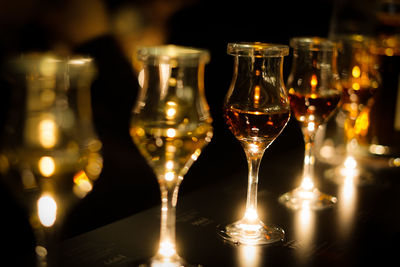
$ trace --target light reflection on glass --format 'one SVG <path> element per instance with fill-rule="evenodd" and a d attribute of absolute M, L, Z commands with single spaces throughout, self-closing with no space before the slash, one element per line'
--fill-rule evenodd
<path fill-rule="evenodd" d="M 246 210 L 245 214 L 245 218 L 249 220 L 250 221 L 255 221 L 258 217 L 257 211 L 255 209 L 251 209 L 251 208 L 247 210 Z"/>
<path fill-rule="evenodd" d="M 238 247 L 239 251 L 238 258 L 238 262 L 240 267 L 253 267 L 260 266 L 260 247 L 258 246 L 246 245 L 242 245 Z"/>
<path fill-rule="evenodd" d="M 88 177 L 84 171 L 80 171 L 74 176 L 73 180 L 74 184 L 73 189 L 74 194 L 80 198 L 82 198 L 86 196 L 93 188 L 92 182 Z"/>
<path fill-rule="evenodd" d="M 39 199 L 37 202 L 38 214 L 39 219 L 42 225 L 46 227 L 50 227 L 55 223 L 57 214 L 57 204 L 55 200 L 51 196 L 47 194 L 43 194 Z"/>
<path fill-rule="evenodd" d="M 343 182 L 339 188 L 339 196 L 341 200 L 338 204 L 338 223 L 341 227 L 339 232 L 342 238 L 346 239 L 351 231 L 354 218 L 355 209 L 356 205 L 356 185 L 355 185 L 358 174 L 355 174 L 354 165 L 350 164 L 347 164 L 347 171 L 342 172 L 348 175 L 344 176 Z"/>
<path fill-rule="evenodd" d="M 38 127 L 39 135 L 39 141 L 41 145 L 45 148 L 53 148 L 57 141 L 57 128 L 56 124 L 53 119 L 44 119 L 42 120 L 41 120 Z"/>
<path fill-rule="evenodd" d="M 167 129 L 167 134 L 166 132 L 167 136 L 168 137 L 172 138 L 175 137 L 176 133 L 176 130 L 174 128 L 171 128 Z"/>
<path fill-rule="evenodd" d="M 166 95 L 168 90 L 169 82 L 171 75 L 171 68 L 170 64 L 164 63 L 160 63 L 159 68 L 160 86 L 161 91 L 160 94 L 160 98 L 163 99 L 164 99 Z"/>
<path fill-rule="evenodd" d="M 39 159 L 38 165 L 40 173 L 45 177 L 49 177 L 53 175 L 56 167 L 55 162 L 53 158 L 49 156 L 44 156 Z"/>
<path fill-rule="evenodd" d="M 168 101 L 166 104 L 166 118 L 171 120 L 174 119 L 177 112 L 177 105 L 176 103 L 172 101 Z"/>
<path fill-rule="evenodd" d="M 295 238 L 298 243 L 298 249 L 296 250 L 298 259 L 304 263 L 307 257 L 312 250 L 313 246 L 315 227 L 315 212 L 312 210 L 307 201 L 302 201 L 302 207 L 295 212 L 294 219 L 294 230 Z"/>
<path fill-rule="evenodd" d="M 172 256 L 176 254 L 175 246 L 170 242 L 170 241 L 166 240 L 160 243 L 159 251 L 159 254 L 167 258 Z"/>

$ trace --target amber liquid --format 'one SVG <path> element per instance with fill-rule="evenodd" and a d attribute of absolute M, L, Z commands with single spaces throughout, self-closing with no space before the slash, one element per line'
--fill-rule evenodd
<path fill-rule="evenodd" d="M 308 95 L 304 95 L 296 93 L 289 93 L 290 103 L 293 112 L 297 120 L 301 123 L 303 127 L 307 127 L 309 122 L 314 122 L 316 127 L 317 126 L 325 122 L 333 112 L 337 106 L 341 98 L 341 93 L 336 93 L 324 95 L 312 94 Z"/>
<path fill-rule="evenodd" d="M 360 89 L 356 90 L 345 84 L 342 85 L 344 86 L 343 90 L 342 104 L 346 111 L 346 107 L 350 104 L 355 103 L 358 105 L 366 106 L 368 104 L 369 100 L 373 97 L 377 90 L 377 88 L 373 88 L 372 86 L 366 87 L 360 87 Z"/>
<path fill-rule="evenodd" d="M 143 122 L 136 122 L 131 128 L 130 132 L 134 142 L 157 176 L 160 181 L 165 181 L 176 182 L 178 178 L 182 179 L 192 164 L 199 156 L 203 147 L 212 139 L 212 127 L 210 123 L 192 124 L 183 124 L 172 127 L 167 125 L 163 126 L 141 121 Z"/>
<path fill-rule="evenodd" d="M 281 132 L 290 118 L 290 113 L 289 109 L 280 109 L 276 111 L 253 111 L 237 108 L 233 106 L 229 106 L 224 109 L 224 117 L 229 128 L 234 135 L 239 141 L 243 141 L 249 143 L 260 142 L 268 144 L 272 142 Z"/>

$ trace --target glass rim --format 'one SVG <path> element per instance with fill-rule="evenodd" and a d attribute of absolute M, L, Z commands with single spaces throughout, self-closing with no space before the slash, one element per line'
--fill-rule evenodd
<path fill-rule="evenodd" d="M 281 44 L 268 43 L 258 42 L 238 42 L 236 43 L 228 43 L 227 48 L 227 52 L 229 55 L 240 56 L 250 56 L 271 57 L 281 57 L 289 55 L 289 46 Z"/>
<path fill-rule="evenodd" d="M 315 36 L 312 36 L 308 37 L 295 37 L 290 39 L 290 46 L 294 49 L 307 49 L 313 51 L 333 51 L 338 48 L 337 47 L 337 43 L 334 41 L 327 38 Z"/>
<path fill-rule="evenodd" d="M 10 68 L 10 70 L 19 72 L 21 71 L 23 72 L 35 66 L 39 66 L 39 69 L 43 69 L 50 65 L 49 70 L 56 68 L 54 67 L 59 68 L 59 66 L 67 66 L 75 68 L 83 67 L 87 67 L 94 68 L 94 59 L 88 55 L 80 54 L 74 54 L 60 55 L 55 52 L 51 51 L 30 51 L 25 53 L 21 53 L 17 55 L 14 55 L 8 58 L 2 63 L 4 67 Z"/>
<path fill-rule="evenodd" d="M 31 61 L 42 60 L 56 63 L 61 62 L 65 62 L 69 64 L 78 64 L 88 63 L 93 61 L 93 58 L 87 55 L 83 54 L 73 54 L 61 55 L 51 51 L 37 52 L 33 51 L 31 52 L 21 53 L 21 54 L 14 56 L 9 59 L 12 61 Z"/>
<path fill-rule="evenodd" d="M 146 46 L 139 46 L 136 50 L 138 60 L 143 61 L 147 60 L 149 58 L 158 58 L 167 60 L 173 59 L 192 60 L 196 59 L 200 59 L 206 62 L 210 61 L 210 55 L 209 51 L 205 49 L 192 47 L 188 46 L 183 46 L 171 44 L 166 45 Z"/>

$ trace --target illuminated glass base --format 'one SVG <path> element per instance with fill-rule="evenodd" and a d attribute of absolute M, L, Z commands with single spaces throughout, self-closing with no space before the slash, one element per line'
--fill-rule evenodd
<path fill-rule="evenodd" d="M 305 207 L 314 210 L 319 210 L 331 207 L 337 202 L 337 198 L 333 196 L 321 192 L 315 188 L 308 190 L 306 190 L 302 187 L 300 187 L 282 195 L 278 200 L 287 207 L 295 210 L 305 208 Z"/>
<path fill-rule="evenodd" d="M 217 228 L 217 233 L 225 240 L 233 243 L 237 245 L 243 244 L 246 245 L 260 245 L 269 244 L 274 242 L 283 241 L 284 237 L 284 230 L 278 227 L 271 225 L 266 225 L 258 219 L 256 222 L 250 224 L 247 220 L 243 219 L 228 225 L 219 225 Z"/>

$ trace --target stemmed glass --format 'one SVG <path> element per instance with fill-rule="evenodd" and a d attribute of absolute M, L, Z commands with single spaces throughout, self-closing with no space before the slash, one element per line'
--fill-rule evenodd
<path fill-rule="evenodd" d="M 331 179 L 336 182 L 341 184 L 345 178 L 351 176 L 357 179 L 357 183 L 365 183 L 369 181 L 370 175 L 360 167 L 357 158 L 357 151 L 360 143 L 362 144 L 366 142 L 364 139 L 368 132 L 365 122 L 369 115 L 369 109 L 373 102 L 373 97 L 377 91 L 380 83 L 380 76 L 378 72 L 378 66 L 376 58 L 371 52 L 374 41 L 372 38 L 361 35 L 346 35 L 338 36 L 334 39 L 340 44 L 338 60 L 338 69 L 343 89 L 343 95 L 342 104 L 339 112 L 344 114 L 344 141 L 346 153 L 342 164 L 336 168 L 337 171 L 332 175 Z"/>
<path fill-rule="evenodd" d="M 240 142 L 245 152 L 248 163 L 248 184 L 246 210 L 243 218 L 236 222 L 226 225 L 220 225 L 217 230 L 218 234 L 225 240 L 238 244 L 260 245 L 278 241 L 284 239 L 284 231 L 279 227 L 264 224 L 257 215 L 257 192 L 259 167 L 265 150 L 273 142 L 286 126 L 290 116 L 290 106 L 283 80 L 283 57 L 287 55 L 289 50 L 289 46 L 264 43 L 228 43 L 227 53 L 235 57 L 233 79 L 225 99 L 224 108 L 224 116 L 229 129 Z"/>
<path fill-rule="evenodd" d="M 213 134 L 212 121 L 204 93 L 204 71 L 205 65 L 209 60 L 209 53 L 204 50 L 171 45 L 166 46 L 143 47 L 138 50 L 138 58 L 143 64 L 143 69 L 139 76 L 139 82 L 142 87 L 136 104 L 133 110 L 130 133 L 139 150 L 153 170 L 158 180 L 161 193 L 161 223 L 159 247 L 155 256 L 141 266 L 189 266 L 176 252 L 175 233 L 176 209 L 179 185 L 192 164 L 199 156 L 203 147 L 210 142 Z"/>
<path fill-rule="evenodd" d="M 38 267 L 51 266 L 60 266 L 57 257 L 57 237 L 64 218 L 69 209 L 88 193 L 92 190 L 93 184 L 100 174 L 102 168 L 101 143 L 97 138 L 92 125 L 90 97 L 90 86 L 95 70 L 91 59 L 77 56 L 63 57 L 48 53 L 30 53 L 9 61 L 2 76 L 11 91 L 8 114 L 1 142 L 1 173 L 5 183 L 27 211 L 36 241 L 35 249 Z"/>
<path fill-rule="evenodd" d="M 326 122 L 337 106 L 341 98 L 342 92 L 340 81 L 337 73 L 336 66 L 337 48 L 335 43 L 326 39 L 317 37 L 298 37 L 290 40 L 290 44 L 293 49 L 293 62 L 291 72 L 288 78 L 287 87 L 289 90 L 289 95 L 291 108 L 295 116 L 301 127 L 305 144 L 305 152 L 302 181 L 300 186 L 293 190 L 283 195 L 279 198 L 280 202 L 290 208 L 297 209 L 307 206 L 312 209 L 322 209 L 331 206 L 337 202 L 336 197 L 320 192 L 314 183 L 314 165 L 315 161 L 314 148 L 314 140 L 319 126 Z"/>

